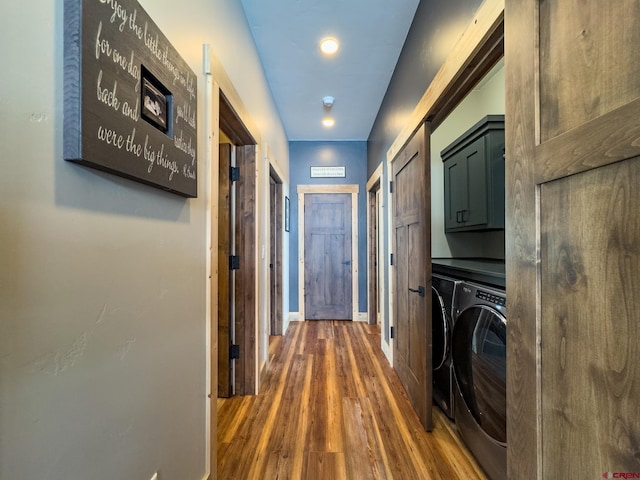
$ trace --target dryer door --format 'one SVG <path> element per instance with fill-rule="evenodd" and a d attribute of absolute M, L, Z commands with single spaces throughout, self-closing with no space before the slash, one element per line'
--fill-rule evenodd
<path fill-rule="evenodd" d="M 456 319 L 452 341 L 452 356 L 456 382 L 463 400 L 479 427 L 499 444 L 506 445 L 506 319 L 498 311 L 483 305 L 474 305 L 462 311 Z"/>
<path fill-rule="evenodd" d="M 441 368 L 444 364 L 449 354 L 450 330 L 448 317 L 443 299 L 435 288 L 432 287 L 432 356 L 433 370 L 435 371 Z"/>

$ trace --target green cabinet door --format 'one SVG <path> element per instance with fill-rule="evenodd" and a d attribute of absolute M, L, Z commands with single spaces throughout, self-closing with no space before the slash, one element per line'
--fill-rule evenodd
<path fill-rule="evenodd" d="M 486 117 L 442 152 L 444 171 L 444 188 L 445 232 L 493 230 L 504 228 L 504 116 L 492 115 Z"/>
<path fill-rule="evenodd" d="M 468 202 L 468 182 L 467 161 L 465 157 L 460 155 L 444 163 L 445 195 L 445 229 L 455 229 L 461 226 L 461 212 L 467 208 Z"/>
<path fill-rule="evenodd" d="M 465 153 L 467 164 L 467 174 L 468 182 L 467 186 L 468 194 L 467 193 L 468 203 L 466 209 L 461 215 L 462 225 L 465 227 L 471 227 L 488 224 L 488 205 L 487 182 L 487 158 L 485 146 L 485 141 L 486 137 L 482 136 L 465 149 Z"/>

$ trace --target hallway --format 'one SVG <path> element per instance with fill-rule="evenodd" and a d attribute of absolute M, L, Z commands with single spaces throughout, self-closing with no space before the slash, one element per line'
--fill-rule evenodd
<path fill-rule="evenodd" d="M 218 478 L 223 479 L 421 479 L 486 479 L 479 468 L 452 432 L 453 427 L 438 409 L 434 409 L 434 430 L 430 434 L 424 431 L 396 375 L 381 352 L 379 328 L 360 322 L 308 321 L 291 323 L 284 337 L 271 337 L 270 352 L 270 367 L 259 395 L 218 400 Z"/>

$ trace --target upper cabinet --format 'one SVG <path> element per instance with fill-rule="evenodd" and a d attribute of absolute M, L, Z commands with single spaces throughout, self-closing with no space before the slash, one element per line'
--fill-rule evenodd
<path fill-rule="evenodd" d="M 444 188 L 445 232 L 474 231 L 504 229 L 505 195 L 504 140 L 504 115 L 488 115 L 481 120 L 440 153 L 444 164 Z"/>

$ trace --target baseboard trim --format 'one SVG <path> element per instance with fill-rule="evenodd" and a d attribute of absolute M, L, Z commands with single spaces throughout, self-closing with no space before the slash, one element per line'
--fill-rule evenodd
<path fill-rule="evenodd" d="M 368 312 L 358 312 L 357 315 L 356 321 L 361 322 L 367 322 L 368 324 L 369 318 Z"/>
<path fill-rule="evenodd" d="M 300 313 L 298 312 L 289 312 L 289 322 L 292 322 L 299 321 Z"/>

